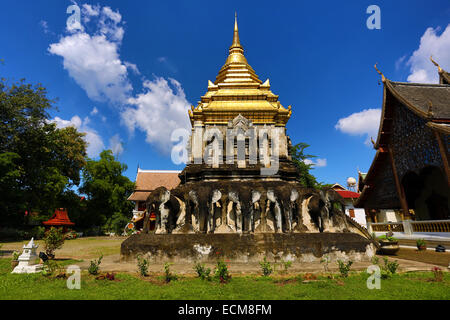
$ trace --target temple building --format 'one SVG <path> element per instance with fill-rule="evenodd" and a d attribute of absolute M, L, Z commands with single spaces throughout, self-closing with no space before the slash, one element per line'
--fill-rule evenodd
<path fill-rule="evenodd" d="M 65 232 L 66 232 L 69 227 L 71 227 L 75 226 L 75 222 L 74 224 L 69 218 L 68 214 L 67 209 L 61 208 L 60 209 L 56 209 L 54 214 L 53 215 L 49 220 L 42 222 L 43 224 L 46 228 L 57 227 L 57 228 L 62 227 Z"/>
<path fill-rule="evenodd" d="M 440 84 L 428 84 L 395 82 L 388 79 L 377 69 L 381 76 L 384 85 L 383 96 L 382 115 L 377 140 L 373 141 L 376 154 L 370 169 L 364 176 L 360 176 L 359 188 L 363 190 L 355 206 L 365 209 L 368 221 L 373 222 L 384 222 L 376 218 L 380 211 L 390 209 L 394 214 L 393 218 L 400 220 L 445 220 L 450 219 L 450 172 L 449 168 L 450 126 L 450 75 L 432 60 L 438 68 Z"/>
<path fill-rule="evenodd" d="M 187 148 L 187 165 L 179 175 L 179 183 L 176 187 L 162 186 L 150 192 L 139 190 L 129 199 L 145 199 L 145 212 L 142 232 L 126 239 L 121 246 L 122 259 L 130 259 L 143 252 L 155 259 L 217 260 L 217 251 L 223 257 L 243 262 L 260 261 L 264 256 L 303 261 L 318 261 L 325 253 L 335 257 L 347 256 L 355 260 L 369 260 L 374 252 L 374 245 L 368 231 L 345 214 L 343 198 L 333 189 L 319 190 L 304 187 L 300 182 L 300 174 L 291 157 L 291 142 L 286 132 L 286 125 L 292 114 L 292 108 L 283 106 L 270 88 L 269 80 L 262 82 L 248 63 L 240 42 L 237 18 L 235 19 L 233 40 L 228 55 L 214 82 L 208 81 L 207 91 L 189 112 L 192 129 Z"/>
<path fill-rule="evenodd" d="M 359 208 L 355 208 L 355 201 L 359 198 L 360 194 L 351 190 L 346 189 L 346 188 L 339 184 L 334 184 L 331 189 L 335 190 L 344 200 L 345 204 L 345 214 L 360 224 L 361 226 L 366 227 L 366 215 L 364 209 Z"/>
<path fill-rule="evenodd" d="M 178 186 L 180 182 L 179 175 L 181 171 L 155 170 L 143 170 L 139 168 L 138 169 L 135 182 L 135 190 L 129 197 L 127 200 L 135 203 L 135 208 L 133 211 L 133 217 L 131 222 L 125 227 L 128 229 L 140 230 L 143 226 L 143 221 L 146 211 L 146 201 L 151 192 L 161 187 L 164 187 L 170 190 Z M 152 218 L 152 224 L 149 229 L 153 230 L 155 227 L 153 222 L 157 220 L 154 215 Z"/>

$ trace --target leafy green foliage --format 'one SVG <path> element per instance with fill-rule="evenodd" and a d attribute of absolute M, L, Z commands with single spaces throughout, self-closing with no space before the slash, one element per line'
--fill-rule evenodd
<path fill-rule="evenodd" d="M 397 261 L 389 261 L 389 259 L 385 257 L 383 259 L 384 265 L 381 266 L 379 264 L 379 258 L 375 256 L 371 259 L 372 264 L 380 266 L 380 267 L 381 271 L 381 278 L 386 279 L 396 274 L 399 264 Z"/>
<path fill-rule="evenodd" d="M 141 255 L 139 254 L 137 257 L 138 270 L 141 276 L 145 277 L 148 276 L 149 260 L 150 259 L 145 258 Z"/>
<path fill-rule="evenodd" d="M 63 245 L 65 240 L 64 233 L 60 229 L 53 227 L 51 227 L 45 234 L 44 238 L 43 239 L 44 243 L 44 247 L 47 255 L 54 255 L 55 250 L 62 248 Z"/>
<path fill-rule="evenodd" d="M 199 278 L 203 280 L 207 280 L 210 281 L 211 279 L 211 275 L 210 277 L 211 270 L 210 268 L 206 268 L 205 264 L 202 264 L 198 262 L 194 265 L 194 270 L 195 270 Z"/>
<path fill-rule="evenodd" d="M 380 240 L 388 241 L 391 242 L 395 242 L 399 240 L 391 236 L 383 235 L 377 238 Z"/>
<path fill-rule="evenodd" d="M 117 233 L 121 232 L 126 224 L 130 219 L 132 215 L 133 204 L 126 200 L 134 189 L 134 184 L 126 177 L 121 174 L 127 169 L 127 166 L 117 161 L 110 150 L 101 152 L 99 160 L 95 160 L 89 159 L 82 173 L 83 179 L 83 183 L 80 189 L 82 193 L 87 195 L 87 210 L 90 214 L 90 225 L 102 226 L 105 232 L 109 231 Z"/>
<path fill-rule="evenodd" d="M 383 258 L 384 262 L 383 270 L 390 274 L 390 275 L 394 275 L 396 272 L 398 268 L 399 264 L 397 261 L 392 261 L 392 262 L 388 260 L 389 259 L 385 257 Z"/>
<path fill-rule="evenodd" d="M 325 186 L 321 183 L 318 183 L 316 179 L 309 171 L 314 168 L 314 164 L 308 162 L 307 160 L 311 160 L 317 157 L 309 154 L 305 154 L 305 149 L 309 147 L 309 145 L 305 143 L 299 143 L 291 148 L 290 152 L 292 160 L 298 171 L 300 175 L 300 181 L 303 186 L 310 188 L 321 188 Z"/>
<path fill-rule="evenodd" d="M 99 274 L 100 266 L 101 262 L 103 258 L 103 253 L 99 258 L 98 260 L 92 260 L 90 261 L 90 265 L 88 268 L 88 270 L 89 274 L 93 275 L 97 275 Z"/>
<path fill-rule="evenodd" d="M 337 260 L 337 262 L 341 276 L 344 278 L 347 278 L 349 274 L 351 266 L 353 263 L 353 261 L 349 260 L 346 264 L 345 262 L 341 260 Z"/>
<path fill-rule="evenodd" d="M 0 79 L 0 223 L 4 223 L 11 227 L 21 225 L 24 221 L 24 211 L 37 212 L 50 215 L 53 211 L 60 196 L 64 191 L 74 185 L 78 185 L 80 181 L 80 170 L 85 165 L 86 144 L 81 133 L 72 127 L 59 129 L 49 119 L 48 111 L 54 107 L 55 100 L 48 99 L 46 89 L 40 85 L 33 86 L 22 81 L 12 84 L 7 83 L 6 79 Z"/>
<path fill-rule="evenodd" d="M 61 266 L 59 266 L 57 262 L 53 260 L 46 260 L 48 261 L 44 262 L 42 273 L 45 276 L 50 276 L 54 274 L 55 272 L 59 270 L 60 271 L 62 270 Z"/>
<path fill-rule="evenodd" d="M 172 264 L 173 263 L 166 262 L 164 265 L 164 278 L 166 283 L 177 280 L 179 278 L 176 275 L 171 272 L 170 267 Z"/>
<path fill-rule="evenodd" d="M 259 262 L 260 265 L 262 270 L 263 276 L 269 276 L 271 273 L 272 275 L 273 269 L 271 265 L 270 262 L 268 262 L 266 257 L 263 258 L 265 259 L 261 262 Z"/>
<path fill-rule="evenodd" d="M 427 246 L 426 245 L 426 241 L 423 239 L 417 239 L 416 242 L 417 247 Z"/>
<path fill-rule="evenodd" d="M 231 276 L 228 270 L 228 267 L 223 260 L 219 260 L 218 262 L 217 260 L 217 265 L 215 271 L 215 276 L 220 282 L 221 283 L 227 283 L 231 280 Z"/>

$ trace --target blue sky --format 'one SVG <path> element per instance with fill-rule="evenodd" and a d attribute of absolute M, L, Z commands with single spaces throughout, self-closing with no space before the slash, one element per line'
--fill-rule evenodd
<path fill-rule="evenodd" d="M 87 134 L 90 156 L 96 157 L 102 148 L 113 148 L 120 160 L 128 165 L 127 176 L 134 180 L 138 164 L 144 169 L 183 169 L 172 163 L 170 156 L 170 131 L 187 123 L 187 107 L 195 105 L 206 91 L 208 79 L 213 81 L 226 59 L 233 35 L 234 11 L 238 12 L 240 36 L 249 63 L 263 81 L 269 78 L 273 90 L 285 107 L 292 105 L 294 114 L 288 124 L 288 133 L 294 143 L 305 142 L 312 146 L 307 151 L 319 158 L 313 173 L 323 182 L 344 184 L 348 177 L 369 169 L 374 153 L 369 141 L 372 135 L 375 140 L 382 101 L 382 87 L 373 66 L 375 62 L 389 79 L 397 81 L 437 82 L 436 68 L 428 61 L 430 54 L 446 69 L 450 71 L 450 2 L 446 0 L 414 1 L 225 1 L 99 1 L 76 2 L 81 10 L 81 29 L 67 28 L 67 8 L 75 3 L 70 1 L 10 1 L 3 3 L 0 13 L 0 57 L 6 61 L 0 68 L 0 75 L 10 79 L 26 78 L 28 82 L 41 83 L 48 88 L 50 97 L 59 99 L 50 117 L 60 126 L 73 125 Z M 368 6 L 374 4 L 381 8 L 381 30 L 369 30 L 366 25 Z"/>

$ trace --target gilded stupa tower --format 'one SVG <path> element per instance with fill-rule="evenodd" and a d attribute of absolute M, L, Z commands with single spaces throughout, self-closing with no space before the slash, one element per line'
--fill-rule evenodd
<path fill-rule="evenodd" d="M 233 42 L 229 50 L 229 55 L 224 65 L 221 69 L 214 83 L 208 80 L 208 90 L 196 107 L 192 109 L 189 113 L 192 125 L 199 122 L 205 125 L 227 125 L 229 121 L 233 120 L 239 115 L 241 115 L 256 125 L 273 125 L 284 127 L 291 116 L 291 107 L 284 108 L 278 100 L 278 96 L 271 92 L 269 79 L 263 83 L 253 69 L 248 63 L 244 54 L 244 50 L 240 42 L 237 19 L 235 21 Z"/>
<path fill-rule="evenodd" d="M 192 106 L 189 115 L 192 126 L 192 133 L 189 145 L 189 163 L 182 176 L 182 182 L 205 180 L 209 176 L 234 179 L 261 178 L 261 167 L 274 170 L 262 176 L 270 175 L 272 179 L 280 179 L 294 181 L 298 179 L 295 168 L 291 163 L 286 162 L 289 158 L 290 139 L 286 134 L 286 125 L 292 113 L 291 106 L 287 108 L 283 107 L 274 93 L 270 89 L 270 83 L 268 79 L 263 83 L 249 64 L 244 54 L 244 50 L 240 42 L 237 16 L 235 20 L 233 41 L 229 50 L 229 54 L 214 83 L 209 80 L 206 94 L 202 96 L 196 107 Z M 208 145 L 216 138 L 217 153 L 208 149 Z M 230 170 L 235 167 L 242 169 L 231 174 Z M 212 166 L 213 171 L 205 171 L 206 165 Z"/>

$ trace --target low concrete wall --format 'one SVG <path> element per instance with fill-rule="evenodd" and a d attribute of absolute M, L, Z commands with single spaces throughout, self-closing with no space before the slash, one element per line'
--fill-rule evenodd
<path fill-rule="evenodd" d="M 261 261 L 266 255 L 268 259 L 282 259 L 287 261 L 308 262 L 319 262 L 323 256 L 328 255 L 332 260 L 340 259 L 344 260 L 349 259 L 356 261 L 369 261 L 375 252 L 375 247 L 371 241 L 357 234 L 349 233 L 294 233 L 292 234 L 167 234 L 162 235 L 148 234 L 134 235 L 124 241 L 121 246 L 121 261 L 129 261 L 135 259 L 138 254 L 142 254 L 154 261 L 184 261 L 188 262 L 199 261 L 215 261 L 219 258 L 237 262 Z"/>

